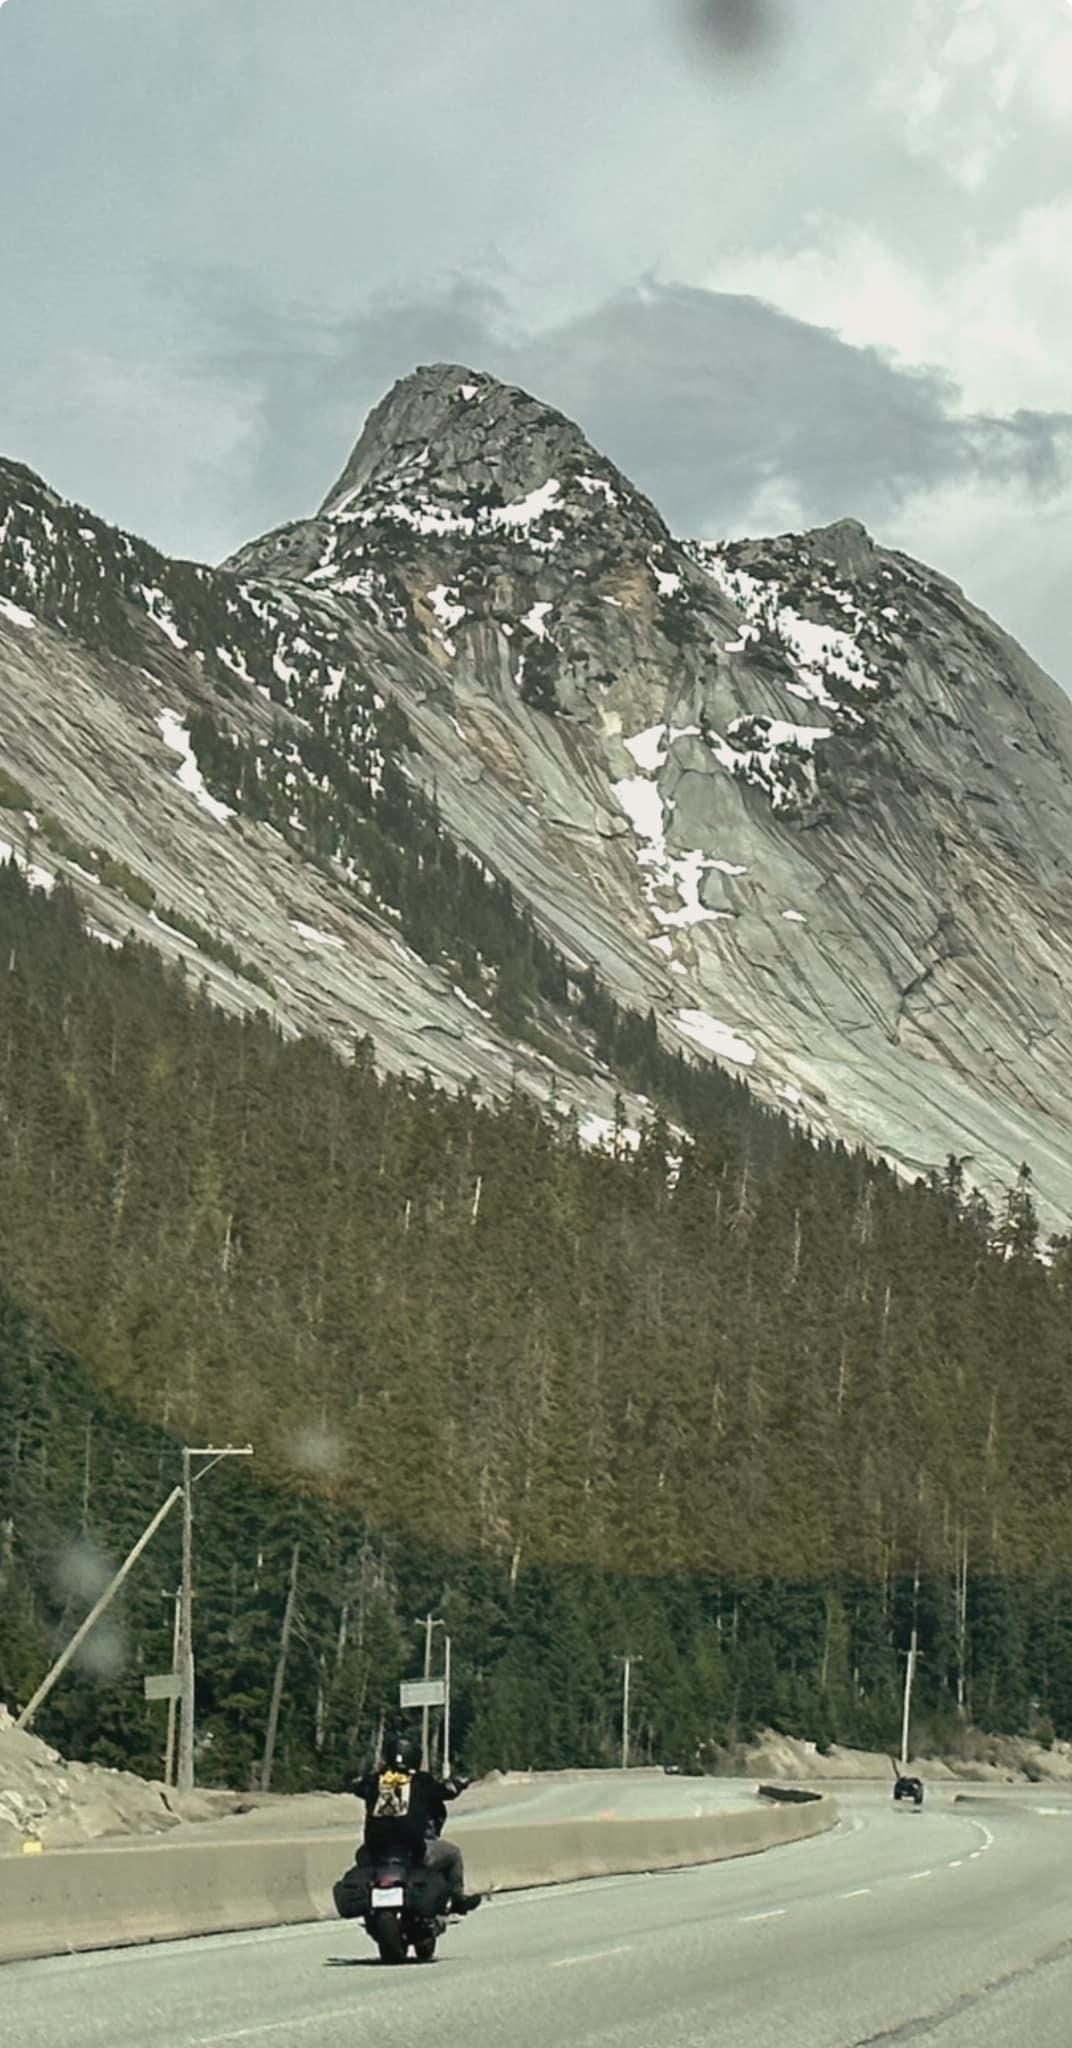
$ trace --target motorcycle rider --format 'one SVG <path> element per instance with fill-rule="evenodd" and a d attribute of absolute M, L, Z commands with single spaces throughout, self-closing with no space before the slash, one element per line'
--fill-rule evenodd
<path fill-rule="evenodd" d="M 481 1894 L 466 1892 L 463 1856 L 458 1845 L 441 1836 L 449 1802 L 460 1795 L 471 1781 L 454 1775 L 442 1780 L 419 1767 L 419 1748 L 413 1741 L 404 1738 L 386 1743 L 378 1766 L 352 1782 L 351 1790 L 365 1802 L 366 1815 L 363 1842 L 355 1867 L 365 1869 L 379 1857 L 400 1851 L 440 1872 L 450 1891 L 450 1911 L 457 1914 L 472 1912 L 481 1904 Z"/>

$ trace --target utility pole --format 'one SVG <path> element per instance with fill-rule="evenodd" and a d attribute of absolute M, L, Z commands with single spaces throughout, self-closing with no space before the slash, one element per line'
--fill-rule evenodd
<path fill-rule="evenodd" d="M 450 1775 L 450 1741 L 452 1641 L 449 1633 L 444 1634 L 444 1683 L 445 1687 L 442 1732 L 441 1777 L 446 1780 Z"/>
<path fill-rule="evenodd" d="M 16 1720 L 16 1727 L 28 1727 L 58 1679 L 113 1598 L 171 1509 L 181 1497 L 181 1489 L 176 1487 L 157 1511 L 117 1571 Z"/>
<path fill-rule="evenodd" d="M 181 1794 L 194 1790 L 195 1669 L 192 1619 L 193 1509 L 192 1488 L 215 1464 L 228 1457 L 252 1457 L 252 1446 L 236 1447 L 182 1447 L 182 1487 L 183 1513 L 182 1536 L 182 1574 L 177 1662 L 181 1704 L 178 1757 L 177 1790 Z M 194 1459 L 207 1461 L 194 1473 Z"/>
<path fill-rule="evenodd" d="M 415 1625 L 424 1628 L 425 1634 L 424 1667 L 423 1675 L 426 1682 L 431 1679 L 432 1633 L 435 1627 L 445 1627 L 445 1622 L 429 1613 L 424 1618 L 419 1618 Z M 421 1768 L 426 1771 L 430 1768 L 430 1708 L 426 1703 L 422 1708 Z"/>
<path fill-rule="evenodd" d="M 170 1790 L 173 1783 L 177 1710 L 177 1697 L 172 1693 L 168 1700 L 167 1727 L 164 1763 L 164 1786 Z M 179 1636 L 181 1605 L 181 1589 L 163 1596 L 173 1602 L 172 1657 L 172 1673 L 178 1675 Z"/>
<path fill-rule="evenodd" d="M 909 1736 L 911 1693 L 917 1656 L 918 1634 L 917 1628 L 913 1627 L 907 1658 L 903 1705 L 900 1773 L 904 1776 L 909 1760 Z"/>
<path fill-rule="evenodd" d="M 272 1692 L 260 1774 L 260 1791 L 267 1792 L 270 1788 L 270 1783 L 290 1638 L 296 1601 L 300 1551 L 300 1543 L 295 1543 L 292 1554 L 291 1568 Z"/>
<path fill-rule="evenodd" d="M 623 1665 L 623 1677 L 621 1767 L 624 1772 L 629 1766 L 631 1676 L 633 1666 L 643 1662 L 643 1658 L 627 1653 L 615 1660 Z"/>

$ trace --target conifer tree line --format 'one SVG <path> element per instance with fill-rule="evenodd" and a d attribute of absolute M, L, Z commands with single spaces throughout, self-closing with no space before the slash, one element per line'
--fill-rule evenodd
<path fill-rule="evenodd" d="M 688 1096 L 693 1143 L 671 1142 L 660 1096 L 637 1153 L 589 1151 L 520 1096 L 497 1107 L 377 1073 L 367 1041 L 345 1063 L 317 1041 L 285 1041 L 266 1017 L 227 1018 L 148 948 L 105 949 L 88 939 L 69 891 L 43 898 L 10 866 L 0 873 L 0 1697 L 24 1698 L 86 1605 L 85 1558 L 120 1555 L 173 1483 L 183 1435 L 256 1443 L 255 1474 L 214 1478 L 199 1509 L 198 1625 L 209 1775 L 239 1780 L 256 1768 L 293 1551 L 300 1549 L 298 1616 L 285 1696 L 277 1782 L 328 1784 L 373 1737 L 415 1655 L 411 1617 L 429 1603 L 449 1618 L 457 1647 L 459 1740 L 471 1765 L 607 1761 L 616 1745 L 617 1653 L 644 1656 L 637 1706 L 640 1753 L 690 1760 L 767 1722 L 826 1739 L 893 1742 L 905 1642 L 921 1629 L 920 1707 L 937 1731 L 970 1714 L 980 1725 L 1072 1733 L 1072 1389 L 1067 1245 L 1041 1265 L 1027 1174 L 994 1216 L 952 1165 L 909 1188 L 860 1152 L 813 1142 L 717 1071 L 667 1061 L 667 1077 Z M 168 1666 L 175 1530 L 126 1593 L 113 1662 L 64 1680 L 41 1727 L 80 1752 L 151 1767 L 161 1728 L 140 1699 L 140 1671 Z"/>

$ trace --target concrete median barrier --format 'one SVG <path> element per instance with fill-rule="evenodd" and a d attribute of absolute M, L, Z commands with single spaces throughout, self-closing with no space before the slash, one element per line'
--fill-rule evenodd
<path fill-rule="evenodd" d="M 333 1833 L 286 1840 L 207 1842 L 168 1840 L 0 1857 L 0 1962 L 332 1918 L 331 1884 L 350 1860 L 351 1842 Z M 824 1832 L 837 1821 L 837 1803 L 823 1795 L 805 1805 L 771 1805 L 667 1819 L 589 1820 L 467 1827 L 463 1836 L 469 1880 L 477 1889 L 511 1890 L 598 1877 L 671 1869 L 755 1853 Z"/>
<path fill-rule="evenodd" d="M 814 1802 L 823 1796 L 818 1789 L 780 1781 L 769 1783 L 762 1783 L 757 1786 L 757 1797 L 773 1802 L 805 1804 Z"/>

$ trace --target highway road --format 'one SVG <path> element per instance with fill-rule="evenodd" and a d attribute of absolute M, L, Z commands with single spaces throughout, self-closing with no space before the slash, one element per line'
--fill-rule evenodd
<path fill-rule="evenodd" d="M 824 1837 L 746 1859 L 679 1873 L 601 1881 L 497 1898 L 450 1931 L 433 1968 L 384 1969 L 358 1927 L 337 1923 L 10 1966 L 0 1971 L 2 2035 L 20 2048 L 330 2048 L 409 2048 L 424 2038 L 443 2048 L 498 2048 L 845 2048 L 932 2044 L 932 2048 L 1068 2048 L 1072 2037 L 1072 1797 L 1037 1788 L 955 1804 L 953 1791 L 932 1792 L 922 1812 L 893 1808 L 887 1788 L 841 1788 L 843 1823 Z"/>
<path fill-rule="evenodd" d="M 603 1818 L 638 1820 L 663 1818 L 678 1814 L 690 1817 L 730 1809 L 751 1808 L 755 1802 L 756 1778 L 697 1778 L 668 1776 L 660 1770 L 640 1769 L 628 1772 L 600 1771 L 537 1775 L 528 1780 L 508 1778 L 496 1783 L 476 1782 L 452 1811 L 452 1830 L 463 1836 L 467 1820 L 481 1827 Z"/>

